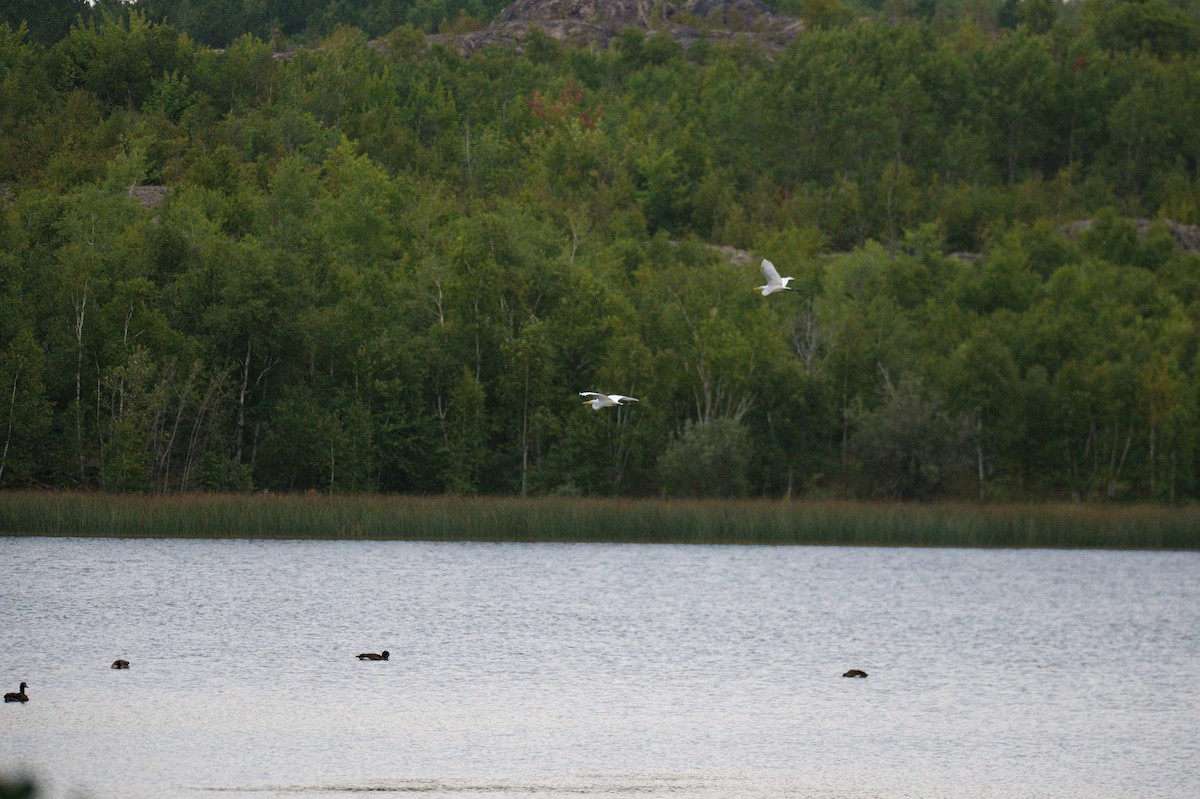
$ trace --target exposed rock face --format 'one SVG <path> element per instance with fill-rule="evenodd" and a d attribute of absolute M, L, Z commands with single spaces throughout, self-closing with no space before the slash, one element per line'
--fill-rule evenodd
<path fill-rule="evenodd" d="M 1200 254 L 1200 226 L 1186 224 L 1164 219 L 1161 224 L 1165 225 L 1174 238 L 1179 251 L 1189 254 Z M 756 260 L 751 252 L 727 245 L 710 244 L 706 245 L 719 254 L 727 261 L 736 265 L 749 265 Z M 1077 239 L 1080 234 L 1093 228 L 1093 219 L 1083 219 L 1059 225 L 1059 233 L 1069 239 Z M 947 254 L 949 258 L 973 264 L 984 261 L 988 258 L 987 254 L 974 252 L 954 252 Z M 1141 236 L 1147 235 L 1153 225 L 1157 224 L 1154 220 L 1133 218 L 1132 222 Z M 820 257 L 835 257 L 846 253 L 823 253 Z"/>
<path fill-rule="evenodd" d="M 575 20 L 603 27 L 633 24 L 648 28 L 656 8 L 664 5 L 654 0 L 517 0 L 500 13 L 496 20 L 500 25 L 538 20 L 550 22 L 561 20 Z"/>
<path fill-rule="evenodd" d="M 1167 220 L 1164 223 L 1173 236 L 1179 249 L 1188 253 L 1200 253 L 1200 227 Z M 1069 238 L 1077 238 L 1081 233 L 1091 230 L 1093 223 L 1093 219 L 1082 219 L 1060 226 L 1060 232 Z M 1131 220 L 1137 229 L 1139 236 L 1146 236 L 1156 221 L 1147 219 L 1135 219 Z"/>
<path fill-rule="evenodd" d="M 129 196 L 135 199 L 146 209 L 161 207 L 164 203 L 168 188 L 163 186 L 131 186 L 129 189 Z"/>
<path fill-rule="evenodd" d="M 660 0 L 518 0 L 505 9 L 487 29 L 454 37 L 432 36 L 430 41 L 440 41 L 466 55 L 493 44 L 508 45 L 520 50 L 532 27 L 539 28 L 555 40 L 580 45 L 592 44 L 606 46 L 626 28 L 637 28 L 652 33 L 664 33 L 686 48 L 701 40 L 720 42 L 752 40 L 772 50 L 780 50 L 803 31 L 803 22 L 776 14 L 758 0 L 685 0 L 679 3 Z"/>

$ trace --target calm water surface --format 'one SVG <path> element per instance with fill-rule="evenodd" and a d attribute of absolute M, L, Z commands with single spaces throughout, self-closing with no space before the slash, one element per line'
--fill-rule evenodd
<path fill-rule="evenodd" d="M 157 541 L 0 538 L 0 689 L 30 683 L 28 705 L 0 704 L 0 772 L 37 774 L 50 797 L 233 799 L 378 795 L 446 797 L 767 797 L 915 799 L 1149 799 L 1200 795 L 1200 553 L 333 542 Z M 390 662 L 359 662 L 355 653 L 390 650 Z M 840 677 L 851 666 L 871 673 L 866 681 Z M 108 668 L 118 656 L 132 661 L 128 672 Z"/>

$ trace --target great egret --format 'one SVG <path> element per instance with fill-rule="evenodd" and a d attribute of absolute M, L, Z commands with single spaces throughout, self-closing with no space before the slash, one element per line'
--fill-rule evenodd
<path fill-rule="evenodd" d="M 765 285 L 756 288 L 760 289 L 763 296 L 767 296 L 778 291 L 791 290 L 787 283 L 794 279 L 793 277 L 781 277 L 773 264 L 768 260 L 764 259 L 761 264 L 761 270 L 767 282 Z"/>
<path fill-rule="evenodd" d="M 584 400 L 583 404 L 590 404 L 594 410 L 598 410 L 602 408 L 609 407 L 620 406 L 623 401 L 628 402 L 638 402 L 638 398 L 616 394 L 607 395 L 594 392 L 579 392 L 580 396 L 592 398 Z"/>

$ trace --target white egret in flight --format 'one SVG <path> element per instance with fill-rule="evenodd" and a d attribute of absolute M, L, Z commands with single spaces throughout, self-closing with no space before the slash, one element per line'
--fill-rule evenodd
<path fill-rule="evenodd" d="M 594 410 L 598 410 L 602 408 L 609 407 L 620 406 L 623 401 L 628 402 L 638 402 L 638 398 L 616 394 L 607 395 L 594 392 L 579 392 L 580 396 L 591 398 L 585 399 L 583 404 L 590 404 Z"/>
<path fill-rule="evenodd" d="M 763 296 L 767 296 L 778 291 L 791 290 L 787 283 L 795 278 L 791 277 L 781 277 L 773 264 L 768 260 L 764 259 L 761 264 L 761 270 L 768 283 L 764 285 L 756 288 L 760 289 Z"/>

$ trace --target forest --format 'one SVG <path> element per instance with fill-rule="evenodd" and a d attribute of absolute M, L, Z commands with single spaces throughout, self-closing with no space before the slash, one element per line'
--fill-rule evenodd
<path fill-rule="evenodd" d="M 135 492 L 296 492 L 664 497 L 771 497 L 1188 503 L 1200 496 L 1200 13 L 1196 0 L 798 2 L 769 4 L 806 22 L 806 31 L 779 53 L 747 42 L 682 46 L 665 34 L 629 27 L 605 47 L 571 46 L 532 31 L 523 45 L 459 55 L 445 35 L 486 26 L 505 5 L 491 0 L 139 0 L 11 1 L 0 14 L 0 488 Z M 761 297 L 760 259 L 773 261 L 795 290 Z M 631 394 L 638 404 L 593 411 L 578 391 Z"/>

